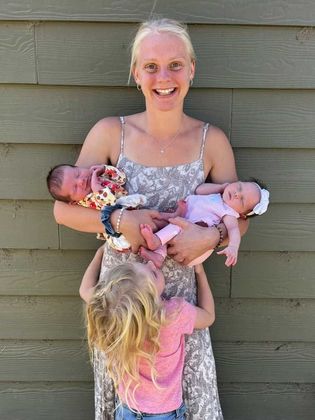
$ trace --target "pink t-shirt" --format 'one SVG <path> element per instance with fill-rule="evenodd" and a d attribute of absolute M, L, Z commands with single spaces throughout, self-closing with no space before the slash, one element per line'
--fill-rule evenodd
<path fill-rule="evenodd" d="M 153 383 L 151 379 L 150 369 L 148 365 L 145 361 L 140 361 L 140 384 L 135 393 L 135 398 L 137 403 L 137 407 L 131 407 L 142 412 L 155 414 L 168 412 L 179 408 L 182 402 L 182 376 L 185 354 L 185 334 L 192 334 L 196 317 L 196 307 L 183 299 L 175 297 L 165 302 L 166 316 L 167 324 L 161 327 L 160 334 L 160 351 L 157 353 L 155 367 L 158 373 L 157 382 L 161 388 L 157 388 Z M 120 399 L 125 403 L 124 394 L 124 388 L 120 385 L 119 390 Z"/>

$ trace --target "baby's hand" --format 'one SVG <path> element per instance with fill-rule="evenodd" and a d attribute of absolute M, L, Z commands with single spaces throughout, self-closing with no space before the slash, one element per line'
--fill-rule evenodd
<path fill-rule="evenodd" d="M 238 253 L 238 247 L 231 245 L 216 253 L 219 255 L 226 255 L 227 257 L 225 264 L 227 267 L 232 266 L 233 266 L 237 263 Z"/>
<path fill-rule="evenodd" d="M 100 180 L 99 176 L 101 172 L 100 169 L 96 169 L 92 172 L 91 179 L 91 189 L 93 192 L 97 192 L 103 189 L 102 183 Z"/>

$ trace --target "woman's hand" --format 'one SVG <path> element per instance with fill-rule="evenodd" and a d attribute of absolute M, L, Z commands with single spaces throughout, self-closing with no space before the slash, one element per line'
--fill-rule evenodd
<path fill-rule="evenodd" d="M 146 246 L 146 243 L 140 232 L 140 224 L 147 224 L 151 227 L 153 231 L 157 231 L 157 226 L 156 222 L 160 219 L 159 212 L 155 210 L 143 209 L 126 211 L 125 209 L 123 213 L 120 224 L 120 232 L 125 236 L 127 240 L 131 245 L 131 249 L 133 253 L 137 253 L 140 246 Z M 111 223 L 114 228 L 116 227 L 118 217 L 120 210 L 117 210 L 112 213 L 111 219 Z"/>
<path fill-rule="evenodd" d="M 205 252 L 215 247 L 219 241 L 220 237 L 218 229 L 214 227 L 201 227 L 182 218 L 177 217 L 168 221 L 180 227 L 182 231 L 168 243 L 168 255 L 172 257 L 176 261 L 184 265 L 188 265 L 193 260 L 201 255 Z"/>

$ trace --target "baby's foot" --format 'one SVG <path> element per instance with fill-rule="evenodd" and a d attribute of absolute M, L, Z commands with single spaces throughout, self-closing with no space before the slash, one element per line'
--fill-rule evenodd
<path fill-rule="evenodd" d="M 146 241 L 147 245 L 147 247 L 151 250 L 156 250 L 161 244 L 160 239 L 153 233 L 152 229 L 149 225 L 145 224 L 141 224 L 140 226 L 140 230 L 142 235 Z"/>
<path fill-rule="evenodd" d="M 161 268 L 163 264 L 164 260 L 163 256 L 160 254 L 156 252 L 150 250 L 141 246 L 139 250 L 139 255 L 144 259 L 148 261 L 152 261 L 157 268 Z"/>
<path fill-rule="evenodd" d="M 173 217 L 185 217 L 187 210 L 187 205 L 186 201 L 182 199 L 177 202 L 177 208 L 175 212 L 175 216 Z"/>

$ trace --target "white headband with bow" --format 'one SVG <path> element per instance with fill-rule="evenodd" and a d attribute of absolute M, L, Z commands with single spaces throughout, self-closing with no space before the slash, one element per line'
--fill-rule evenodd
<path fill-rule="evenodd" d="M 261 187 L 257 184 L 255 183 L 259 189 L 260 191 L 261 196 L 260 201 L 253 209 L 252 211 L 247 214 L 247 216 L 250 216 L 254 214 L 261 215 L 266 212 L 267 209 L 269 204 L 269 191 L 268 191 L 265 189 L 261 189 Z"/>

